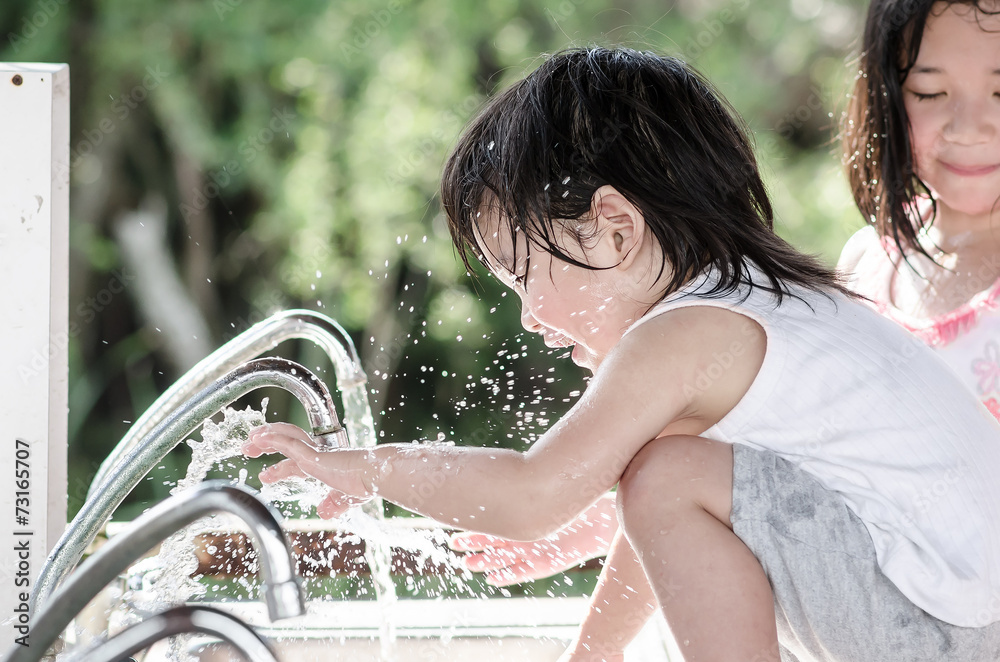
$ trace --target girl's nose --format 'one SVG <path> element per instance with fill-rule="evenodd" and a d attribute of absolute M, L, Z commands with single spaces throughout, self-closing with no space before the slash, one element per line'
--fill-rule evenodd
<path fill-rule="evenodd" d="M 982 104 L 974 101 L 960 100 L 953 104 L 949 119 L 944 129 L 944 135 L 948 140 L 962 144 L 975 144 L 991 138 L 996 128 L 994 123 L 988 115 L 988 109 Z"/>
<path fill-rule="evenodd" d="M 531 309 L 522 298 L 521 305 L 521 323 L 524 329 L 530 332 L 537 332 L 543 327 L 534 316 L 531 311 Z"/>

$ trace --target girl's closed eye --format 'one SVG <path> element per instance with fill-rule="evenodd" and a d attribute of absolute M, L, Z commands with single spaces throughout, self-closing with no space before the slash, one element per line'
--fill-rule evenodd
<path fill-rule="evenodd" d="M 912 90 L 910 91 L 918 101 L 926 101 L 941 98 L 945 96 L 945 92 L 929 93 L 923 93 Z"/>
<path fill-rule="evenodd" d="M 516 266 L 511 270 L 512 279 L 515 286 L 525 291 L 530 267 L 530 252 L 526 248 L 523 264 L 523 269 L 519 272 Z"/>

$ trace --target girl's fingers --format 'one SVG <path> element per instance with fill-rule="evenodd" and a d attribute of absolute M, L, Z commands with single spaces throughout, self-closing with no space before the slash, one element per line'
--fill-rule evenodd
<path fill-rule="evenodd" d="M 507 567 L 486 574 L 486 582 L 491 585 L 498 586 L 507 586 L 513 584 L 531 581 L 554 574 L 558 571 L 551 568 L 539 568 L 530 563 L 524 562 L 516 562 Z"/>
<path fill-rule="evenodd" d="M 516 557 L 508 553 L 491 551 L 489 552 L 470 554 L 462 557 L 462 562 L 469 571 L 476 572 L 491 572 L 511 565 L 516 561 Z"/>
<path fill-rule="evenodd" d="M 293 476 L 304 477 L 308 476 L 292 459 L 285 459 L 262 470 L 259 475 L 262 484 L 271 484 Z"/>
<path fill-rule="evenodd" d="M 326 452 L 318 451 L 313 446 L 313 440 L 309 433 L 297 426 L 286 423 L 271 423 L 252 429 L 243 448 L 243 454 L 249 457 L 258 457 L 266 453 L 281 453 L 286 458 L 260 472 L 260 482 L 265 484 L 278 482 L 294 476 L 317 478 L 328 485 L 336 485 L 361 495 L 368 491 L 362 480 L 356 477 L 352 480 L 342 467 L 352 451 L 347 450 Z M 325 520 L 339 517 L 352 507 L 367 501 L 373 496 L 352 496 L 336 488 L 332 488 L 316 507 L 316 513 Z"/>
<path fill-rule="evenodd" d="M 324 462 L 335 465 L 334 454 L 342 451 L 323 452 L 316 450 L 312 445 L 312 437 L 299 427 L 285 423 L 274 423 L 253 429 L 247 441 L 242 448 L 242 452 L 249 457 L 257 457 L 263 454 L 277 452 L 296 462 L 302 471 L 319 479 L 324 478 L 316 472 L 323 472 Z"/>
<path fill-rule="evenodd" d="M 467 555 L 461 559 L 464 565 L 470 572 L 484 572 L 488 583 L 501 586 L 550 576 L 574 566 L 578 562 L 556 555 L 542 555 L 533 561 L 517 556 L 507 554 L 487 553 Z"/>
<path fill-rule="evenodd" d="M 508 542 L 503 539 L 485 534 L 475 533 L 461 532 L 452 535 L 449 541 L 449 546 L 456 551 L 480 551 L 489 548 L 500 546 L 500 543 Z"/>
<path fill-rule="evenodd" d="M 327 495 L 317 506 L 317 513 L 321 518 L 328 519 L 333 519 L 338 517 L 354 506 L 361 505 L 371 500 L 373 496 L 362 497 L 346 494 L 332 487 L 330 491 Z"/>
<path fill-rule="evenodd" d="M 339 517 L 343 514 L 350 508 L 350 504 L 345 503 L 344 495 L 338 491 L 332 489 L 317 506 L 317 515 L 324 519 L 334 519 Z"/>
<path fill-rule="evenodd" d="M 510 568 L 506 568 L 486 574 L 485 580 L 489 585 L 501 587 L 519 583 L 526 580 Z"/>
<path fill-rule="evenodd" d="M 493 536 L 486 534 L 461 532 L 452 535 L 449 541 L 449 546 L 455 551 L 501 551 L 512 554 L 521 555 L 531 552 L 537 555 L 539 547 L 541 541 L 528 542 L 512 540 Z"/>
<path fill-rule="evenodd" d="M 315 452 L 311 445 L 312 439 L 308 433 L 297 426 L 286 423 L 273 423 L 260 426 L 251 430 L 247 440 L 242 449 L 243 453 L 250 457 L 258 457 L 264 453 L 281 452 L 287 456 L 291 455 L 290 451 L 294 452 L 307 449 Z"/>
<path fill-rule="evenodd" d="M 298 426 L 289 423 L 281 422 L 266 424 L 255 429 L 263 431 L 269 434 L 293 438 L 308 444 L 312 442 L 312 438 L 310 434 Z"/>
<path fill-rule="evenodd" d="M 370 452 L 362 458 L 357 456 L 362 450 L 340 449 L 326 452 L 317 450 L 309 433 L 297 426 L 285 423 L 274 423 L 252 429 L 242 449 L 243 453 L 252 458 L 267 453 L 281 453 L 285 459 L 263 470 L 259 475 L 262 483 L 275 483 L 290 477 L 313 477 L 334 488 L 318 506 L 318 514 L 325 518 L 337 518 L 350 507 L 368 501 L 374 496 L 365 481 L 366 462 L 371 462 Z"/>

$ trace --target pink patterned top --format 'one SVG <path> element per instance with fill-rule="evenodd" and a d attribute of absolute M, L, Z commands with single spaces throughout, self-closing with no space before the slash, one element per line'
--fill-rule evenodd
<path fill-rule="evenodd" d="M 982 284 L 983 288 L 957 309 L 930 319 L 916 318 L 901 311 L 892 304 L 890 288 L 894 272 L 901 261 L 901 255 L 893 242 L 886 238 L 880 239 L 872 227 L 866 227 L 855 234 L 845 247 L 842 264 L 849 255 L 861 255 L 849 276 L 848 284 L 853 290 L 869 298 L 879 312 L 907 329 L 937 351 L 979 397 L 989 410 L 1000 420 L 1000 281 Z"/>

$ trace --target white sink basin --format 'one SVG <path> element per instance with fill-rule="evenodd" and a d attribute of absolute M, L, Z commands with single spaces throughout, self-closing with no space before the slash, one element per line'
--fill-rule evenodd
<path fill-rule="evenodd" d="M 576 632 L 587 606 L 586 598 L 528 598 L 456 599 L 443 600 L 399 600 L 393 609 L 396 627 L 396 660 L 428 662 L 467 660 L 479 662 L 554 662 L 562 653 Z M 375 662 L 381 659 L 377 625 L 382 617 L 378 605 L 374 601 L 311 601 L 306 615 L 276 623 L 269 623 L 263 604 L 257 603 L 210 603 L 236 615 L 273 642 L 280 659 L 290 662 Z M 679 657 L 668 657 L 673 643 L 657 618 L 652 620 L 627 651 L 626 662 L 661 662 Z M 201 662 L 218 662 L 239 659 L 229 646 L 214 643 L 206 638 L 194 638 L 190 650 Z M 144 662 L 161 662 L 167 659 L 167 644 L 161 641 L 147 652 Z"/>

